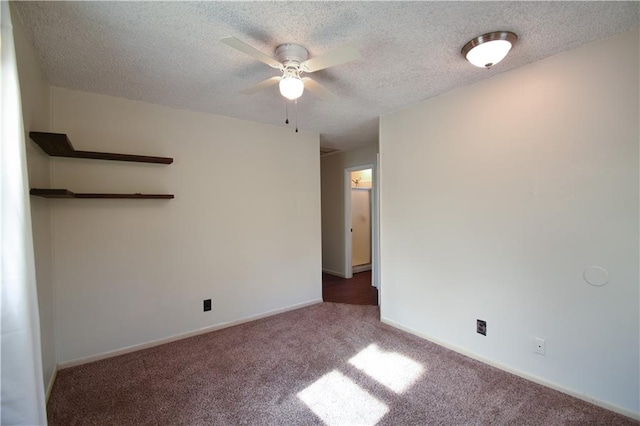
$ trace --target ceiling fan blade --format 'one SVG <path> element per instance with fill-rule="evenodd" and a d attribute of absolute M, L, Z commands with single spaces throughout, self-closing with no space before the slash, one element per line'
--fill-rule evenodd
<path fill-rule="evenodd" d="M 229 46 L 250 56 L 274 68 L 278 69 L 282 69 L 283 65 L 278 61 L 272 57 L 264 53 L 245 43 L 234 37 L 226 37 L 221 39 L 221 41 Z"/>
<path fill-rule="evenodd" d="M 241 94 L 249 95 L 257 92 L 273 85 L 277 84 L 282 78 L 281 76 L 274 76 L 259 83 L 253 86 L 251 86 L 240 91 Z"/>
<path fill-rule="evenodd" d="M 331 102 L 339 100 L 337 96 L 314 80 L 308 77 L 302 78 L 305 89 L 309 90 L 312 94 L 324 101 Z"/>
<path fill-rule="evenodd" d="M 352 45 L 346 45 L 326 53 L 303 62 L 300 66 L 302 70 L 309 73 L 321 70 L 330 67 L 338 65 L 358 59 L 361 57 L 357 49 Z"/>

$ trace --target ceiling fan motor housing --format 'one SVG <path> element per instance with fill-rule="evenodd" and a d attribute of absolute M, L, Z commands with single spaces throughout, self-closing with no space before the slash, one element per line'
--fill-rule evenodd
<path fill-rule="evenodd" d="M 287 43 L 278 46 L 275 50 L 275 56 L 277 60 L 283 64 L 286 68 L 290 67 L 294 67 L 298 68 L 300 64 L 308 59 L 308 51 L 303 47 L 299 45 L 291 43 Z"/>

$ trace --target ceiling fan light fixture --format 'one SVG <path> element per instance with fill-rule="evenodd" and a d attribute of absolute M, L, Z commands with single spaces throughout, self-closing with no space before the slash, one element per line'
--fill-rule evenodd
<path fill-rule="evenodd" d="M 296 76 L 289 75 L 282 78 L 279 83 L 279 88 L 281 95 L 288 99 L 294 100 L 298 98 L 303 94 L 304 88 L 304 84 L 300 77 Z"/>
<path fill-rule="evenodd" d="M 477 67 L 489 69 L 504 59 L 518 38 L 515 33 L 507 31 L 496 31 L 478 36 L 467 43 L 462 49 L 461 53 L 471 64 Z"/>

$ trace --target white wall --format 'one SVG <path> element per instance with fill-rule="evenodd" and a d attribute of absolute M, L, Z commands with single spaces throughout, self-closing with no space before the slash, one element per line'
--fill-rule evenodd
<path fill-rule="evenodd" d="M 31 42 L 25 32 L 19 15 L 12 8 L 12 18 L 18 70 L 21 90 L 23 116 L 25 131 L 29 181 L 31 187 L 50 187 L 50 170 L 48 157 L 28 138 L 29 131 L 48 131 L 50 127 L 50 88 L 47 76 Z M 31 213 L 34 241 L 35 262 L 40 324 L 44 388 L 49 389 L 56 365 L 54 337 L 54 320 L 53 287 L 51 277 L 52 266 L 51 241 L 51 219 L 49 203 L 42 199 L 31 197 Z"/>
<path fill-rule="evenodd" d="M 314 301 L 321 301 L 319 135 L 279 127 L 52 87 L 53 131 L 68 134 L 76 149 L 174 157 L 172 166 L 74 159 L 52 159 L 53 186 L 78 192 L 117 192 L 172 193 L 177 197 L 173 200 L 52 200 L 54 247 L 54 280 L 56 288 L 56 341 L 59 362 L 66 362 Z M 203 313 L 203 299 L 213 298 L 213 311 Z"/>
<path fill-rule="evenodd" d="M 369 164 L 375 164 L 378 149 L 377 144 L 374 144 L 351 150 L 329 154 L 321 157 L 322 231 L 322 269 L 327 272 L 342 276 L 347 272 L 345 267 L 344 214 L 344 172 L 346 168 Z"/>
<path fill-rule="evenodd" d="M 628 414 L 639 416 L 639 224 L 639 33 L 634 31 L 537 62 L 427 101 L 381 119 L 381 181 L 382 319 L 470 354 L 621 409 Z M 608 269 L 611 281 L 604 287 L 592 287 L 582 277 L 586 268 L 595 265 Z M 546 357 L 533 353 L 533 337 L 546 338 Z M 487 320 L 487 337 L 475 333 L 475 324 L 477 318 Z"/>

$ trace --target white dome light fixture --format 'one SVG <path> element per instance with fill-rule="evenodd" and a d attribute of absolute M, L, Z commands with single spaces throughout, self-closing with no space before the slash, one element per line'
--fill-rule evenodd
<path fill-rule="evenodd" d="M 497 31 L 481 35 L 468 42 L 462 49 L 461 53 L 471 64 L 477 67 L 489 69 L 504 59 L 518 38 L 515 33 L 507 31 Z"/>
<path fill-rule="evenodd" d="M 304 90 L 304 83 L 299 76 L 297 72 L 288 72 L 285 69 L 285 74 L 279 83 L 279 88 L 281 95 L 288 99 L 293 100 L 297 99 L 303 94 Z"/>

